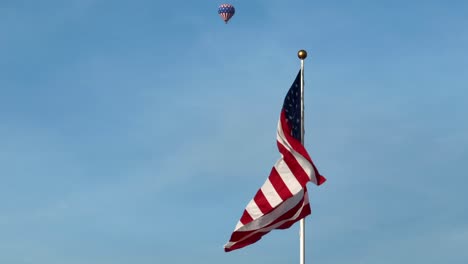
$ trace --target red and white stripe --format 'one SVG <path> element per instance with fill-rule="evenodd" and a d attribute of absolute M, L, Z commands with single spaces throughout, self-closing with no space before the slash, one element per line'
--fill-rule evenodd
<path fill-rule="evenodd" d="M 264 235 L 274 229 L 285 229 L 289 227 L 299 220 L 305 217 L 311 213 L 306 186 L 307 182 L 312 182 L 317 185 L 322 184 L 327 179 L 320 175 L 304 147 L 298 140 L 291 136 L 291 131 L 286 121 L 286 117 L 283 110 L 278 123 L 277 134 L 277 144 L 281 157 L 275 164 L 272 169 L 268 178 L 246 207 L 229 241 L 224 248 L 226 252 L 241 248 L 256 242 Z"/>

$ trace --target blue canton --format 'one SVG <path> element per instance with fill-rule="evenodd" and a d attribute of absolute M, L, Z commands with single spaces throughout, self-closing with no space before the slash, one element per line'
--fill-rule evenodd
<path fill-rule="evenodd" d="M 285 111 L 286 119 L 288 124 L 291 129 L 291 135 L 299 141 L 301 141 L 301 101 L 300 80 L 301 82 L 300 74 L 300 70 L 296 78 L 288 92 L 285 98 L 283 106 L 283 110 Z"/>

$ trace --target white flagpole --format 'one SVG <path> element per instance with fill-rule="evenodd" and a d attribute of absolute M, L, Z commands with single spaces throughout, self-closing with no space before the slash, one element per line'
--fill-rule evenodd
<path fill-rule="evenodd" d="M 301 74 L 301 106 L 300 104 L 301 110 L 301 142 L 304 146 L 304 60 L 307 56 L 307 52 L 305 50 L 301 50 L 298 52 L 298 56 L 301 62 L 301 70 L 300 68 Z M 305 264 L 305 218 L 304 218 L 300 220 L 300 264 Z"/>

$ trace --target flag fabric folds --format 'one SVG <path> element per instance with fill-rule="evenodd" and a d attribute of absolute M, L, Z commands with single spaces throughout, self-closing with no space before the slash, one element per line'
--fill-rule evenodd
<path fill-rule="evenodd" d="M 300 84 L 301 86 L 300 70 L 284 100 L 277 128 L 277 147 L 282 157 L 274 165 L 266 181 L 247 205 L 228 242 L 224 247 L 225 252 L 236 250 L 257 242 L 266 234 L 275 229 L 287 229 L 301 219 L 311 214 L 306 184 L 312 182 L 317 185 L 321 185 L 326 180 L 318 171 L 308 153 L 301 142 L 301 97 Z"/>

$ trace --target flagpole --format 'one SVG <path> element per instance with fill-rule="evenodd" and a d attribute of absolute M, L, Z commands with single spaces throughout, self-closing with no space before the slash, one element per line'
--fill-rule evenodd
<path fill-rule="evenodd" d="M 301 69 L 300 67 L 301 75 L 301 106 L 300 104 L 301 112 L 301 142 L 303 146 L 304 144 L 304 60 L 307 56 L 307 52 L 305 50 L 302 50 L 298 51 L 298 56 L 300 60 L 301 64 Z M 300 219 L 300 264 L 305 264 L 305 218 Z"/>

